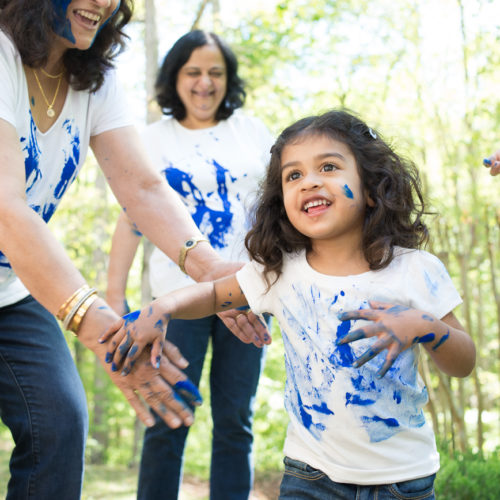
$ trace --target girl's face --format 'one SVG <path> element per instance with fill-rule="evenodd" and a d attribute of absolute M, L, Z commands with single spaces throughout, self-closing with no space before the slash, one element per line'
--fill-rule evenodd
<path fill-rule="evenodd" d="M 88 49 L 92 44 L 99 31 L 102 27 L 118 10 L 121 0 L 52 0 L 55 9 L 58 15 L 59 19 L 54 27 L 55 32 L 62 40 L 67 48 L 76 48 L 82 50 Z"/>
<path fill-rule="evenodd" d="M 224 58 L 219 48 L 214 44 L 208 44 L 193 50 L 189 59 L 180 69 L 177 75 L 176 91 L 186 110 L 186 117 L 181 123 L 189 128 L 206 128 L 216 124 L 216 113 L 226 94 L 227 86 L 227 76 Z"/>
<path fill-rule="evenodd" d="M 325 135 L 310 135 L 303 137 L 299 137 L 297 142 L 288 144 L 283 148 L 281 156 L 282 180 L 282 187 L 285 211 L 292 225 L 300 232 L 313 240 L 343 240 L 352 244 L 361 244 L 366 205 L 374 206 L 372 200 L 368 198 L 363 188 L 354 156 L 348 146 Z"/>

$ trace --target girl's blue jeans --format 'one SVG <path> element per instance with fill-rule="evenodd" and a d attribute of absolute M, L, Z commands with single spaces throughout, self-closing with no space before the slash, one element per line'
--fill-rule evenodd
<path fill-rule="evenodd" d="M 210 500 L 248 500 L 253 482 L 252 447 L 253 439 L 252 430 L 253 404 L 264 358 L 263 350 L 242 342 L 228 330 L 216 315 L 197 320 L 171 320 L 168 326 L 166 338 L 176 345 L 190 364 L 184 371 L 191 381 L 198 386 L 210 338 L 212 342 L 212 358 L 210 368 L 210 391 L 213 426 L 210 478 Z M 177 499 L 182 476 L 184 446 L 189 427 L 170 429 L 156 416 L 156 425 L 146 430 L 139 473 L 138 500 Z M 204 440 L 210 441 L 210 428 L 207 422 L 197 420 L 194 425 L 205 427 Z"/>
<path fill-rule="evenodd" d="M 55 500 L 79 500 L 81 493 L 84 464 L 84 451 L 88 422 L 86 402 L 84 390 L 65 339 L 54 317 L 30 296 L 15 304 L 0 308 L 0 418 L 11 432 L 15 445 L 10 461 L 10 479 L 5 492 L 5 485 L 0 485 L 0 497 L 5 493 L 8 500 Z"/>
<path fill-rule="evenodd" d="M 381 485 L 358 485 L 333 482 L 324 472 L 313 468 L 303 462 L 284 457 L 285 471 L 280 488 L 279 500 L 411 500 L 431 500 L 435 499 L 434 490 L 434 484 L 435 474 L 421 478 L 397 483 Z"/>

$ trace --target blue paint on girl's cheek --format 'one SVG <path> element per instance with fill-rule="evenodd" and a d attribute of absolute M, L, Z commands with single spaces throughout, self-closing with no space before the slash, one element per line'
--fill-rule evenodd
<path fill-rule="evenodd" d="M 437 350 L 449 337 L 449 330 L 448 333 L 442 336 L 438 343 L 434 346 L 432 348 L 433 351 Z"/>
<path fill-rule="evenodd" d="M 350 189 L 346 183 L 343 188 L 344 193 L 347 198 L 352 199 L 354 198 L 353 192 Z"/>
<path fill-rule="evenodd" d="M 422 317 L 424 319 L 428 321 L 434 322 L 434 318 L 426 314 L 423 314 Z"/>

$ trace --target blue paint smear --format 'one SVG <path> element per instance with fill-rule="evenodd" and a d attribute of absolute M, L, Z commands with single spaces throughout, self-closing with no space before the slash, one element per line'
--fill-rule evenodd
<path fill-rule="evenodd" d="M 418 338 L 418 343 L 426 343 L 434 341 L 435 337 L 435 334 L 433 333 L 429 333 L 421 337 L 416 337 L 417 340 Z"/>
<path fill-rule="evenodd" d="M 396 402 L 397 404 L 401 404 L 402 399 L 401 394 L 399 391 L 394 391 L 393 394 L 393 398 Z"/>
<path fill-rule="evenodd" d="M 189 380 L 186 380 L 177 382 L 174 386 L 174 389 L 179 392 L 186 402 L 190 403 L 201 404 L 203 400 L 201 395 L 197 387 Z"/>
<path fill-rule="evenodd" d="M 22 149 L 25 153 L 25 167 L 26 189 L 26 194 L 28 194 L 33 187 L 42 177 L 42 173 L 39 167 L 41 152 L 36 136 L 37 130 L 31 111 L 29 111 L 30 117 L 30 134 L 28 138 L 22 137 L 20 139 Z"/>
<path fill-rule="evenodd" d="M 49 221 L 54 213 L 63 195 L 76 177 L 80 158 L 80 137 L 79 130 L 73 126 L 72 121 L 66 120 L 62 126 L 68 135 L 69 141 L 69 151 L 64 151 L 65 158 L 60 177 L 53 192 L 49 194 L 43 206 L 38 204 L 30 203 L 30 207 L 42 217 L 45 222 Z M 20 137 L 20 141 L 25 157 L 26 195 L 38 188 L 43 176 L 39 166 L 41 151 L 36 138 L 37 129 L 30 111 L 30 134 L 29 138 Z"/>
<path fill-rule="evenodd" d="M 352 349 L 349 344 L 341 344 L 336 346 L 336 348 L 329 358 L 330 363 L 339 365 L 343 367 L 351 367 L 353 363 L 355 358 Z M 351 325 L 351 320 L 347 320 L 340 323 L 337 328 L 336 335 L 337 340 L 339 340 L 346 336 L 350 329 Z"/>
<path fill-rule="evenodd" d="M 128 326 L 127 325 L 136 321 L 140 315 L 140 310 L 137 310 L 127 314 L 122 317 L 125 321 L 125 322 L 124 326 Z"/>
<path fill-rule="evenodd" d="M 448 333 L 442 336 L 438 343 L 434 346 L 432 348 L 433 351 L 437 350 L 449 337 L 449 331 Z"/>
<path fill-rule="evenodd" d="M 351 404 L 353 405 L 364 406 L 373 405 L 376 401 L 372 399 L 364 399 L 358 394 L 356 394 L 346 393 L 346 401 L 345 406 L 347 406 Z"/>
<path fill-rule="evenodd" d="M 346 183 L 343 188 L 344 194 L 345 194 L 347 198 L 351 199 L 355 198 L 354 197 L 352 192 Z"/>
<path fill-rule="evenodd" d="M 69 40 L 70 42 L 75 43 L 75 38 L 71 30 L 71 24 L 69 20 L 66 15 L 68 7 L 72 0 L 51 0 L 56 14 L 53 26 L 54 32 L 58 35 L 63 37 Z"/>
<path fill-rule="evenodd" d="M 222 210 L 215 210 L 208 207 L 201 190 L 193 183 L 192 175 L 185 172 L 172 166 L 165 168 L 163 172 L 170 186 L 183 198 L 193 197 L 194 203 L 194 213 L 191 214 L 194 221 L 201 230 L 203 225 L 203 231 L 207 236 L 213 248 L 224 248 L 227 244 L 225 240 L 225 236 L 231 228 L 233 216 L 232 208 L 228 196 L 228 189 L 227 185 L 228 181 L 235 182 L 236 178 L 231 177 L 228 170 L 223 167 L 214 160 L 212 160 L 212 165 L 215 171 L 215 176 L 218 188 L 217 192 L 222 204 Z"/>
<path fill-rule="evenodd" d="M 319 413 L 321 413 L 327 415 L 332 415 L 335 413 L 331 410 L 330 410 L 325 402 L 322 402 L 320 406 L 315 404 L 311 406 L 306 406 L 306 408 L 311 409 Z"/>
<path fill-rule="evenodd" d="M 432 277 L 426 272 L 428 271 L 424 271 L 424 279 L 427 287 L 431 295 L 437 297 L 439 289 L 438 282 L 432 279 Z"/>

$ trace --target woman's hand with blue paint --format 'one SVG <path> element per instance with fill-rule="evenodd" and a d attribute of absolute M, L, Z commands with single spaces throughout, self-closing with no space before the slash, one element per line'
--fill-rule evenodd
<path fill-rule="evenodd" d="M 423 344 L 427 350 L 437 352 L 450 337 L 450 329 L 444 322 L 425 312 L 404 306 L 371 301 L 370 303 L 371 309 L 362 309 L 339 314 L 339 319 L 343 321 L 360 319 L 374 322 L 350 332 L 342 338 L 338 340 L 338 344 L 346 344 L 363 338 L 378 337 L 371 347 L 355 361 L 354 366 L 358 368 L 383 351 L 387 350 L 385 361 L 377 373 L 377 377 L 383 377 L 391 367 L 401 352 L 418 343 Z"/>
<path fill-rule="evenodd" d="M 136 361 L 146 347 L 151 346 L 150 358 L 152 366 L 159 369 L 163 352 L 178 368 L 185 368 L 188 364 L 176 347 L 165 339 L 166 329 L 171 315 L 164 313 L 156 313 L 154 302 L 139 311 L 135 311 L 126 315 L 119 321 L 110 327 L 98 340 L 102 343 L 109 341 L 106 362 L 111 363 L 111 371 L 117 371 L 121 368 L 122 375 L 127 375 L 131 372 Z"/>
<path fill-rule="evenodd" d="M 483 165 L 488 168 L 490 168 L 490 175 L 495 176 L 499 174 L 500 172 L 500 149 L 494 153 L 494 154 L 489 157 L 483 159 Z"/>

